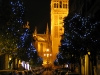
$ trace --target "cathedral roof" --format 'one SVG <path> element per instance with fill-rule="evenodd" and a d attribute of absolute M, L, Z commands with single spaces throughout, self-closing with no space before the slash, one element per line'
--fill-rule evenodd
<path fill-rule="evenodd" d="M 45 34 L 37 34 L 36 37 L 37 40 L 40 41 L 46 41 L 47 39 L 47 35 Z"/>

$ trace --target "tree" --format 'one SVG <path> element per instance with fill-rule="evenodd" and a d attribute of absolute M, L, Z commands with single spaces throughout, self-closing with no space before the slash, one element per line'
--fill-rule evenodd
<path fill-rule="evenodd" d="M 18 46 L 18 51 L 17 55 L 18 53 L 18 58 L 22 59 L 21 60 L 27 61 L 31 60 L 29 61 L 33 63 L 30 65 L 36 65 L 36 64 L 40 65 L 41 63 L 41 66 L 43 61 L 41 57 L 39 57 L 37 51 L 33 45 L 32 33 L 31 33 L 30 29 L 26 28 L 23 28 L 23 32 L 20 38 Z"/>
<path fill-rule="evenodd" d="M 57 58 L 54 62 L 55 67 L 56 66 L 59 66 L 59 63 Z"/>
<path fill-rule="evenodd" d="M 99 42 L 100 38 L 99 40 L 100 34 L 98 33 L 99 31 L 98 27 L 99 29 L 100 27 L 100 22 L 95 21 L 95 20 L 88 16 L 86 17 L 81 16 L 81 14 L 74 14 L 74 16 L 70 19 L 68 20 L 66 17 L 65 22 L 65 31 L 69 33 L 70 33 L 72 38 L 71 39 L 72 44 L 74 47 L 74 51 L 76 48 L 76 51 L 80 53 L 80 56 L 82 56 L 88 53 L 89 50 L 91 54 L 91 56 L 96 56 L 96 55 L 99 50 L 100 49 L 98 45 L 100 41 Z"/>
<path fill-rule="evenodd" d="M 17 53 L 19 58 L 20 58 L 25 61 L 28 61 L 31 55 L 30 53 L 32 52 L 33 53 L 32 51 L 36 51 L 37 50 L 33 47 L 32 42 L 32 35 L 30 34 L 32 34 L 30 30 L 27 28 L 23 28 L 23 31 L 21 32 L 23 32 L 20 36 L 20 38 L 18 44 L 18 53 Z"/>
<path fill-rule="evenodd" d="M 1 2 L 0 7 L 0 28 L 1 28 L 5 26 L 6 26 L 6 25 L 10 18 L 11 10 L 11 6 L 9 2 L 11 1 L 9 0 L 6 1 L 6 2 L 2 0 L 1 0 L 0 4 Z M 6 15 L 5 16 L 5 14 L 6 14 Z"/>
<path fill-rule="evenodd" d="M 10 0 L 5 1 L 7 2 L 3 1 L 2 2 L 0 8 L 1 9 L 0 16 L 1 16 L 0 19 L 1 22 L 0 23 L 1 27 L 0 25 L 1 33 L 1 34 L 3 41 L 1 41 L 2 43 L 3 51 L 1 52 L 10 52 L 16 49 L 17 49 L 17 45 L 19 37 L 20 33 L 21 35 L 21 30 L 24 23 L 24 12 L 25 8 L 23 4 L 23 2 L 20 2 L 23 0 L 14 0 L 16 1 Z M 13 54 L 12 52 L 11 54 Z"/>
<path fill-rule="evenodd" d="M 0 50 L 1 56 L 3 54 L 14 55 L 16 53 L 17 49 L 17 44 L 16 40 L 18 39 L 12 37 L 14 36 L 8 32 L 6 34 L 1 28 L 0 35 Z"/>
<path fill-rule="evenodd" d="M 36 66 L 42 66 L 43 62 L 43 59 L 42 58 L 38 56 L 37 58 L 31 58 L 29 61 L 29 63 L 31 67 Z"/>
<path fill-rule="evenodd" d="M 59 52 L 63 54 L 61 56 L 65 58 L 67 58 L 65 59 L 71 63 L 74 63 L 78 61 L 80 60 L 80 56 L 81 57 L 88 53 L 89 52 L 91 53 L 90 56 L 91 57 L 93 61 L 91 62 L 95 62 L 96 58 L 97 52 L 99 52 L 100 46 L 99 48 L 100 38 L 99 40 L 100 34 L 97 32 L 99 32 L 100 24 L 100 22 L 98 22 L 94 20 L 90 17 L 89 16 L 85 17 L 84 17 L 80 14 L 75 14 L 77 13 L 70 15 L 64 19 L 64 30 L 65 28 L 64 32 L 63 37 L 61 41 L 61 45 L 59 51 Z M 64 63 L 67 61 L 62 62 Z M 77 61 L 75 61 L 76 59 Z"/>
<path fill-rule="evenodd" d="M 14 61 L 17 57 L 17 52 L 18 46 L 17 48 L 19 38 L 21 33 L 24 22 L 24 20 L 25 8 L 23 3 L 22 0 L 7 0 L 6 2 L 2 0 L 2 3 L 0 7 L 1 10 L 0 15 L 0 28 L 2 32 L 2 35 L 1 35 L 3 39 L 3 42 L 1 39 L 2 44 L 2 48 L 0 50 L 1 50 L 3 54 L 7 54 L 12 56 L 12 62 L 14 62 Z"/>

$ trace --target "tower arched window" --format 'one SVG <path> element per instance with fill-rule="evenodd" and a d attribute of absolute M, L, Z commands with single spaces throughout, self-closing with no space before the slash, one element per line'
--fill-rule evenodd
<path fill-rule="evenodd" d="M 63 1 L 63 8 L 67 8 L 67 2 Z"/>
<path fill-rule="evenodd" d="M 58 7 L 58 2 L 57 4 L 57 9 Z"/>
<path fill-rule="evenodd" d="M 67 4 L 65 4 L 66 7 L 64 8 L 67 8 Z"/>
<path fill-rule="evenodd" d="M 59 2 L 59 7 L 62 8 L 62 1 Z"/>
<path fill-rule="evenodd" d="M 54 8 L 56 8 L 56 3 L 54 3 Z"/>

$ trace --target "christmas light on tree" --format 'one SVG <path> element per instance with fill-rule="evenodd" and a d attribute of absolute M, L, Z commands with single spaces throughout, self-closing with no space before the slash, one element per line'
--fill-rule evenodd
<path fill-rule="evenodd" d="M 70 15 L 64 19 L 64 32 L 63 36 L 61 40 L 61 44 L 59 48 L 59 52 L 57 56 L 58 60 L 63 59 L 61 60 L 65 59 L 67 61 L 62 62 L 65 63 L 69 61 L 72 62 L 72 60 L 76 60 L 74 59 L 78 60 L 74 62 L 80 61 L 79 60 L 81 55 L 82 56 L 84 55 L 87 54 L 88 50 L 86 49 L 90 49 L 89 50 L 92 54 L 95 53 L 95 55 L 98 51 L 99 46 L 98 45 L 100 41 L 99 36 L 100 38 L 100 34 L 98 33 L 99 31 L 100 26 L 100 22 L 93 21 L 93 19 L 90 19 L 92 18 L 88 16 L 86 17 L 81 16 L 81 14 L 77 14 L 75 13 L 74 15 Z"/>

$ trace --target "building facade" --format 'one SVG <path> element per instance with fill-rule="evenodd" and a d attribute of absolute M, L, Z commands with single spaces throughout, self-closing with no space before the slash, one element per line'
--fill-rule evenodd
<path fill-rule="evenodd" d="M 47 63 L 52 64 L 53 64 L 53 63 L 56 58 L 57 53 L 59 52 L 59 48 L 61 36 L 64 32 L 63 23 L 64 16 L 65 18 L 68 14 L 69 10 L 69 0 L 51 0 L 50 9 L 50 27 L 49 29 L 47 24 L 47 26 L 46 33 L 42 34 L 38 34 L 37 31 L 36 27 L 35 30 L 33 34 L 34 39 L 35 37 L 35 42 L 34 44 L 40 56 L 43 57 L 44 64 L 49 64 Z"/>

